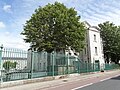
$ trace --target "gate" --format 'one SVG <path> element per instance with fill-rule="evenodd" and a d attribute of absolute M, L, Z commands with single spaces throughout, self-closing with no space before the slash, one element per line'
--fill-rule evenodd
<path fill-rule="evenodd" d="M 8 81 L 10 81 L 20 79 L 24 79 L 28 78 L 27 63 L 27 51 L 22 50 L 18 49 L 17 49 L 4 48 L 0 50 L 0 67 L 1 65 L 0 71 L 1 73 L 0 74 L 1 82 Z"/>

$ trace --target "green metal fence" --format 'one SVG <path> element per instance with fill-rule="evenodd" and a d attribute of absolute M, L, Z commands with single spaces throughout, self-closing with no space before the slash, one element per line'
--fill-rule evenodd
<path fill-rule="evenodd" d="M 25 51 L 18 49 L 13 49 L 5 48 L 1 50 L 0 51 L 0 66 L 1 66 L 0 70 L 0 74 L 1 82 L 3 82 L 17 80 L 25 79 L 36 78 L 50 76 L 64 75 L 68 74 L 77 73 L 86 73 L 99 71 L 101 70 L 100 65 L 99 63 L 87 63 L 83 61 L 79 58 L 74 56 L 68 55 L 66 55 L 58 53 L 52 52 L 54 53 L 40 52 L 34 52 L 30 50 L 31 51 Z M 108 70 L 115 69 L 119 68 L 119 65 L 113 64 L 106 64 L 102 66 L 104 66 L 104 70 Z"/>
<path fill-rule="evenodd" d="M 118 64 L 105 64 L 105 69 L 103 70 L 110 70 L 115 69 L 119 69 L 120 67 Z"/>
<path fill-rule="evenodd" d="M 2 54 L 1 52 L 1 56 L 0 54 L 2 60 L 1 61 L 1 75 L 0 75 L 2 79 L 0 80 L 3 81 L 9 81 L 19 79 L 29 78 L 27 77 L 27 73 L 24 72 L 27 67 L 27 52 L 19 49 L 15 49 L 5 48 L 1 50 Z"/>

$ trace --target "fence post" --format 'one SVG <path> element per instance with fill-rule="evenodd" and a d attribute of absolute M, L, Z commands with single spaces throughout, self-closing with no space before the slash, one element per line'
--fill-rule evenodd
<path fill-rule="evenodd" d="M 95 63 L 93 63 L 93 69 L 95 73 Z"/>
<path fill-rule="evenodd" d="M 81 69 L 80 65 L 80 61 L 78 57 L 77 56 L 78 61 L 77 59 L 78 63 L 77 64 L 78 66 L 77 67 L 79 75 L 81 71 L 79 70 Z"/>
<path fill-rule="evenodd" d="M 69 74 L 69 52 L 67 55 L 68 58 L 67 59 L 67 74 Z"/>
<path fill-rule="evenodd" d="M 86 62 L 86 68 L 87 68 L 86 72 L 88 73 L 88 62 Z"/>
<path fill-rule="evenodd" d="M 80 69 L 81 69 L 80 65 L 80 61 L 78 61 L 78 72 L 80 75 Z"/>
<path fill-rule="evenodd" d="M 30 78 L 34 77 L 32 76 L 33 72 L 33 63 L 34 65 L 33 60 L 33 51 L 31 49 L 31 67 L 30 74 Z"/>
<path fill-rule="evenodd" d="M 52 54 L 52 71 L 53 73 L 52 74 L 54 78 L 54 51 Z"/>
<path fill-rule="evenodd" d="M 3 45 L 1 45 L 0 48 L 0 83 L 4 82 L 2 80 L 2 53 Z"/>

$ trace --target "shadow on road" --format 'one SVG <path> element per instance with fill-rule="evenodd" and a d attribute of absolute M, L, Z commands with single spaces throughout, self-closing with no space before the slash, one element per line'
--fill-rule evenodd
<path fill-rule="evenodd" d="M 116 80 L 120 80 L 120 76 L 116 76 L 118 77 L 110 78 Z"/>

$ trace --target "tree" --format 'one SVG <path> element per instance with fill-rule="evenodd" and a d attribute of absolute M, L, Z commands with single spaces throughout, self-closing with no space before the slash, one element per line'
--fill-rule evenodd
<path fill-rule="evenodd" d="M 16 68 L 17 62 L 13 62 L 7 61 L 3 63 L 3 65 L 4 69 L 8 71 L 13 68 Z"/>
<path fill-rule="evenodd" d="M 85 32 L 84 24 L 80 22 L 80 16 L 77 15 L 77 10 L 76 12 L 74 8 L 68 8 L 63 4 L 56 2 L 53 4 L 49 4 L 43 7 L 40 7 L 34 11 L 36 12 L 31 16 L 30 20 L 26 21 L 26 23 L 24 26 L 24 31 L 20 34 L 25 35 L 25 39 L 24 39 L 26 43 L 31 43 L 31 47 L 35 49 L 37 49 L 37 51 L 41 51 L 43 50 L 49 52 L 51 52 L 55 50 L 65 50 L 69 47 L 76 50 L 76 51 L 80 51 L 84 46 Z"/>
<path fill-rule="evenodd" d="M 118 63 L 120 59 L 120 27 L 114 25 L 114 24 L 107 21 L 107 22 L 102 23 L 104 24 L 100 24 L 98 25 L 101 31 L 101 35 L 103 42 L 103 47 L 104 53 L 106 60 L 106 61 L 108 64 L 110 60 L 116 63 Z"/>

